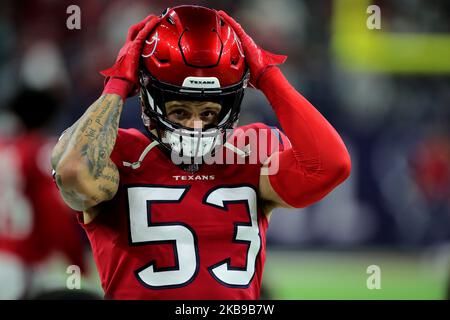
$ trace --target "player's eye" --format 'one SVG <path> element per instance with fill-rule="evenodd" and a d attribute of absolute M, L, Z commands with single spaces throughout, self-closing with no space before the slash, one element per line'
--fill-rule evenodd
<path fill-rule="evenodd" d="M 206 110 L 200 113 L 201 120 L 208 124 L 214 123 L 217 119 L 218 115 L 218 112 L 213 110 Z"/>
<path fill-rule="evenodd" d="M 191 113 L 186 110 L 181 108 L 176 108 L 178 109 L 171 110 L 168 115 L 173 120 L 181 121 L 182 120 L 188 119 L 191 117 Z"/>

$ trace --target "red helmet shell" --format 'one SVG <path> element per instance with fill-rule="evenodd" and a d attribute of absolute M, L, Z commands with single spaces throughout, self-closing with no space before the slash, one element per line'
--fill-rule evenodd
<path fill-rule="evenodd" d="M 181 86 L 187 77 L 218 77 L 221 87 L 226 87 L 240 82 L 245 74 L 246 69 L 244 56 L 240 41 L 232 28 L 220 18 L 215 10 L 197 6 L 188 5 L 171 8 L 164 14 L 163 19 L 155 28 L 149 36 L 145 43 L 142 54 L 143 63 L 149 73 L 158 80 L 172 85 Z"/>

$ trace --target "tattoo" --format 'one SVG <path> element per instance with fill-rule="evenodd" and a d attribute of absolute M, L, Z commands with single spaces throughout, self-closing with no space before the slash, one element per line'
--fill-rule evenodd
<path fill-rule="evenodd" d="M 85 163 L 87 178 L 93 187 L 86 196 L 96 203 L 111 199 L 114 195 L 117 189 L 119 182 L 119 174 L 117 168 L 111 160 L 110 157 L 116 141 L 120 115 L 122 110 L 123 102 L 119 96 L 107 94 L 102 96 L 88 108 L 84 115 L 72 126 L 67 130 L 53 150 L 52 157 L 52 163 L 54 170 L 62 159 L 71 160 L 67 163 L 78 163 L 81 159 L 81 163 Z M 83 201 L 76 192 L 72 192 L 63 188 L 63 182 L 60 175 L 56 174 L 56 182 L 60 187 L 65 199 L 68 200 L 73 197 L 75 202 L 79 203 Z"/>
<path fill-rule="evenodd" d="M 81 120 L 77 120 L 73 125 L 65 130 L 60 137 L 58 142 L 53 151 L 51 156 L 51 160 L 52 168 L 55 169 L 65 151 L 70 140 L 71 133 L 77 128 Z"/>
<path fill-rule="evenodd" d="M 87 127 L 85 136 L 88 140 L 81 148 L 81 153 L 87 161 L 89 172 L 95 179 L 98 179 L 110 160 L 109 158 L 114 146 L 117 133 L 120 113 L 120 109 L 118 107 L 111 110 L 110 106 L 112 101 L 107 99 L 97 116 L 94 123 Z"/>
<path fill-rule="evenodd" d="M 92 124 L 92 120 L 93 119 L 89 118 L 80 126 L 80 130 L 83 134 L 85 132 L 89 125 L 90 126 Z"/>
<path fill-rule="evenodd" d="M 99 180 L 100 179 L 117 184 L 119 183 L 119 178 L 115 176 L 106 174 L 102 174 L 99 176 Z"/>
<path fill-rule="evenodd" d="M 107 188 L 103 186 L 99 186 L 99 191 L 100 191 L 105 194 L 108 198 L 108 199 L 112 199 L 114 195 L 112 191 Z"/>

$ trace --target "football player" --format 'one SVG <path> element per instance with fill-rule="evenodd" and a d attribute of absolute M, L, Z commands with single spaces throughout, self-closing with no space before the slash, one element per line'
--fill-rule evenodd
<path fill-rule="evenodd" d="M 233 19 L 223 12 L 197 6 L 179 6 L 167 10 L 160 16 L 150 16 L 130 28 L 127 39 L 113 67 L 102 73 L 107 77 L 103 94 L 87 110 L 81 118 L 65 132 L 53 151 L 52 162 L 60 192 L 69 206 L 80 211 L 79 218 L 89 237 L 106 298 L 120 299 L 259 299 L 265 257 L 266 231 L 272 209 L 278 206 L 300 208 L 318 201 L 348 177 L 350 170 L 350 159 L 345 146 L 338 134 L 322 115 L 299 93 L 290 85 L 276 65 L 284 62 L 285 57 L 272 54 L 260 48 Z M 263 92 L 271 104 L 286 135 L 261 123 L 236 128 L 242 99 L 247 83 Z M 118 129 L 119 121 L 125 99 L 139 90 L 145 131 Z"/>

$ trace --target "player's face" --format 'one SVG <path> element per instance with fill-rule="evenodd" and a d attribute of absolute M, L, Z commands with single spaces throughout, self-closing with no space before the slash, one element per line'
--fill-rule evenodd
<path fill-rule="evenodd" d="M 169 120 L 188 128 L 202 128 L 211 125 L 217 125 L 219 113 L 221 109 L 221 105 L 217 103 L 205 101 L 170 101 L 165 104 L 167 116 Z"/>

